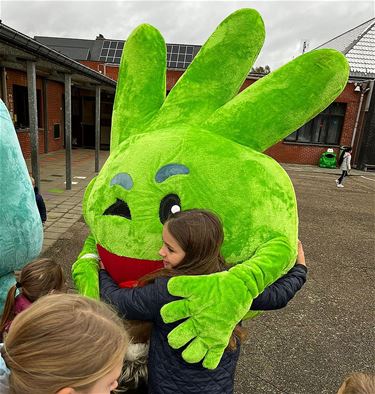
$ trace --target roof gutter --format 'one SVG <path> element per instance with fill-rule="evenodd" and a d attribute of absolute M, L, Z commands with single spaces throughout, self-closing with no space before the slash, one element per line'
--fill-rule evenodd
<path fill-rule="evenodd" d="M 67 67 L 76 73 L 82 74 L 95 80 L 100 83 L 107 85 L 114 88 L 116 87 L 116 81 L 113 80 L 97 72 L 46 46 L 15 30 L 5 25 L 0 20 L 0 40 L 6 43 L 24 50 L 32 54 L 40 56 L 60 65 Z"/>

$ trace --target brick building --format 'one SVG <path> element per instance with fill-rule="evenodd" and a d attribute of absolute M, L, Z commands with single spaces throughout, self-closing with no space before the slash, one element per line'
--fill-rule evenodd
<path fill-rule="evenodd" d="M 115 84 L 117 77 L 124 41 L 106 39 L 101 35 L 92 40 L 46 37 L 35 36 L 34 40 L 0 23 L 0 40 L 1 92 L 13 118 L 25 158 L 30 156 L 32 146 L 28 124 L 26 90 L 27 85 L 26 56 L 15 53 L 15 48 L 20 48 L 20 42 L 9 44 L 9 30 L 20 37 L 18 41 L 33 43 L 34 57 L 39 56 L 42 47 L 44 52 L 37 68 L 36 77 L 36 94 L 38 129 L 38 148 L 40 153 L 64 148 L 64 102 L 64 72 L 74 73 L 76 79 L 71 89 L 71 137 L 73 146 L 90 147 L 97 145 L 95 132 L 96 116 L 96 86 L 101 83 L 103 87 L 100 94 L 100 102 L 99 147 L 108 149 L 110 141 L 110 126 Z M 351 68 L 350 80 L 341 95 L 323 112 L 279 143 L 268 149 L 266 153 L 281 162 L 307 164 L 317 164 L 322 153 L 331 147 L 338 153 L 341 145 L 354 145 L 354 163 L 359 163 L 360 167 L 375 162 L 372 139 L 373 121 L 370 103 L 375 102 L 373 84 L 375 76 L 374 61 L 374 40 L 375 18 L 329 41 L 321 46 L 341 50 L 348 58 Z M 173 87 L 200 49 L 198 45 L 167 44 L 167 93 Z M 257 81 L 263 75 L 250 73 L 244 82 L 242 89 Z M 63 70 L 41 64 L 57 62 Z M 66 64 L 74 68 L 69 71 Z M 4 44 L 7 50 L 2 50 Z M 52 62 L 48 55 L 53 57 Z"/>
<path fill-rule="evenodd" d="M 332 48 L 342 52 L 346 57 L 350 65 L 350 80 L 354 82 L 354 90 L 359 100 L 356 111 L 354 127 L 351 134 L 350 145 L 353 146 L 353 156 L 354 164 L 360 169 L 375 169 L 375 91 L 374 87 L 375 71 L 375 18 L 372 19 L 323 44 L 318 48 Z"/>
<path fill-rule="evenodd" d="M 72 145 L 85 145 L 96 148 L 97 158 L 100 146 L 99 136 L 109 134 L 113 99 L 116 85 L 115 81 L 50 48 L 43 45 L 0 22 L 0 96 L 7 107 L 13 120 L 19 141 L 25 158 L 31 157 L 32 173 L 39 187 L 39 153 L 45 153 L 66 148 L 67 174 L 67 188 L 71 184 L 70 173 L 70 153 Z"/>
<path fill-rule="evenodd" d="M 333 148 L 338 154 L 340 146 L 347 145 L 354 145 L 353 155 L 355 163 L 360 159 L 360 144 L 366 134 L 364 127 L 371 97 L 368 87 L 372 87 L 375 74 L 373 61 L 372 68 L 367 67 L 367 72 L 358 72 L 358 67 L 362 67 L 364 59 L 368 57 L 371 49 L 371 44 L 362 45 L 361 49 L 363 58 L 352 55 L 357 52 L 362 42 L 375 42 L 373 34 L 375 23 L 374 18 L 322 45 L 321 48 L 334 48 L 344 53 L 348 58 L 351 68 L 350 80 L 341 95 L 324 111 L 305 125 L 279 143 L 269 149 L 265 152 L 280 162 L 307 164 L 317 164 L 321 155 L 328 148 Z M 88 40 L 46 37 L 35 37 L 36 40 L 67 55 L 93 69 L 116 80 L 118 76 L 118 72 L 124 41 L 106 39 L 101 34 L 94 40 Z M 195 45 L 167 44 L 167 92 L 171 89 L 199 51 L 200 47 Z M 242 86 L 241 90 L 245 88 L 263 76 L 250 73 Z"/>

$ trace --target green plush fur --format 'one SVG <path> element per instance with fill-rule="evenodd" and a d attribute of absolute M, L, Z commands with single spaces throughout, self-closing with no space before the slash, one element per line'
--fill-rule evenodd
<path fill-rule="evenodd" d="M 177 349 L 193 339 L 182 355 L 186 360 L 194 363 L 204 358 L 204 365 L 209 368 L 216 368 L 234 326 L 248 313 L 253 298 L 295 264 L 298 223 L 295 193 L 288 175 L 274 160 L 261 152 L 302 125 L 330 104 L 345 86 L 348 76 L 348 64 L 340 53 L 330 50 L 315 51 L 302 56 L 254 84 L 236 96 L 262 45 L 264 38 L 264 26 L 261 18 L 255 10 L 243 9 L 232 14 L 221 23 L 167 97 L 165 99 L 165 44 L 159 33 L 151 26 L 143 25 L 136 29 L 127 41 L 122 59 L 113 115 L 111 154 L 101 171 L 88 187 L 84 199 L 84 217 L 92 233 L 73 268 L 73 276 L 80 292 L 93 296 L 98 295 L 97 262 L 92 258 L 80 258 L 88 253 L 96 253 L 95 242 L 116 255 L 157 261 L 161 240 L 162 225 L 159 219 L 160 200 L 172 192 L 180 197 L 182 209 L 205 208 L 216 212 L 223 220 L 225 236 L 223 255 L 233 266 L 228 272 L 199 277 L 178 277 L 169 281 L 169 292 L 185 299 L 163 306 L 162 317 L 168 322 L 191 317 L 169 334 L 169 343 Z M 168 164 L 182 164 L 190 170 L 188 174 L 172 176 L 159 184 L 155 179 L 156 171 Z M 102 213 L 118 199 L 125 201 L 130 208 L 132 220 Z M 119 173 L 128 173 L 134 182 L 130 190 L 109 183 Z"/>

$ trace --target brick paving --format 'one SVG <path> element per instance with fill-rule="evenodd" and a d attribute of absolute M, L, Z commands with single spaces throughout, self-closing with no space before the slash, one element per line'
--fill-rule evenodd
<path fill-rule="evenodd" d="M 65 150 L 40 155 L 40 192 L 44 199 L 47 210 L 47 220 L 45 224 L 44 240 L 42 254 L 59 239 L 69 237 L 69 230 L 82 216 L 82 200 L 86 187 L 90 181 L 96 174 L 94 170 L 95 156 L 95 151 L 87 149 L 74 149 L 72 152 L 72 190 L 66 190 L 65 185 Z M 100 151 L 100 166 L 102 166 L 109 155 L 109 151 Z M 27 166 L 31 172 L 31 161 L 27 159 Z"/>

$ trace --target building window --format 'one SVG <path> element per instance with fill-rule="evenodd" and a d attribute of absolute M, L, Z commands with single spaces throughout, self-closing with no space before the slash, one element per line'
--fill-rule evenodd
<path fill-rule="evenodd" d="M 13 91 L 14 113 L 14 122 L 15 128 L 29 128 L 29 120 L 28 97 L 28 91 L 26 86 L 13 85 Z M 41 98 L 41 91 L 37 88 L 37 106 L 38 126 L 39 128 L 43 127 L 42 124 Z"/>
<path fill-rule="evenodd" d="M 342 103 L 334 102 L 322 112 L 300 128 L 285 138 L 285 141 L 290 142 L 313 144 L 335 145 L 339 145 L 346 108 L 346 104 Z"/>
<path fill-rule="evenodd" d="M 54 124 L 53 128 L 54 138 L 55 139 L 61 138 L 60 137 L 60 124 Z"/>

